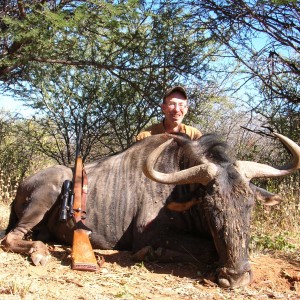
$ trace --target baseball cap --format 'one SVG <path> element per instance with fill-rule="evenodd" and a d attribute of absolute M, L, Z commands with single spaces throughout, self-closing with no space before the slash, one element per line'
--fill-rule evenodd
<path fill-rule="evenodd" d="M 167 89 L 163 97 L 163 100 L 165 100 L 167 96 L 169 96 L 171 93 L 176 92 L 176 91 L 182 93 L 185 98 L 186 99 L 187 99 L 187 95 L 185 89 L 182 87 L 180 86 L 177 86 Z"/>

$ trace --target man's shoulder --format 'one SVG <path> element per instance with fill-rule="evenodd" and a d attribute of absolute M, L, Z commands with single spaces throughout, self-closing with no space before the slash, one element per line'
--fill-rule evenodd
<path fill-rule="evenodd" d="M 182 126 L 183 124 L 185 128 L 192 131 L 196 131 L 200 132 L 198 129 L 190 125 L 184 124 L 182 122 Z"/>
<path fill-rule="evenodd" d="M 192 126 L 184 124 L 181 125 L 184 125 L 184 129 L 186 134 L 193 140 L 199 139 L 202 135 L 202 133 L 196 128 Z"/>
<path fill-rule="evenodd" d="M 151 126 L 148 127 L 143 131 L 138 134 L 136 138 L 136 140 L 141 140 L 152 135 L 161 134 L 159 133 L 164 133 L 164 127 L 162 122 L 151 125 Z"/>
<path fill-rule="evenodd" d="M 151 125 L 144 130 L 147 131 L 151 131 L 156 130 L 162 127 L 163 129 L 163 124 L 161 121 L 160 123 L 156 123 Z"/>

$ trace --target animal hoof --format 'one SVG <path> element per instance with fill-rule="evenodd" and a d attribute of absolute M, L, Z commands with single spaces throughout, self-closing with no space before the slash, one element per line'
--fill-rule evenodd
<path fill-rule="evenodd" d="M 147 257 L 149 253 L 153 253 L 153 250 L 151 246 L 147 246 L 139 250 L 134 254 L 133 254 L 132 258 L 134 261 L 138 261 L 139 262 L 144 261 L 146 257 Z"/>
<path fill-rule="evenodd" d="M 49 260 L 50 259 L 50 255 L 44 255 L 37 253 L 33 253 L 32 252 L 31 257 L 33 264 L 37 266 L 40 265 L 44 266 Z"/>
<path fill-rule="evenodd" d="M 229 288 L 230 287 L 230 283 L 229 280 L 222 278 L 224 279 L 219 279 L 219 286 L 223 288 Z"/>
<path fill-rule="evenodd" d="M 29 253 L 31 256 L 32 261 L 36 266 L 41 265 L 43 266 L 44 265 L 48 262 L 50 258 L 50 254 L 46 245 L 41 242 L 35 242 L 29 251 Z"/>

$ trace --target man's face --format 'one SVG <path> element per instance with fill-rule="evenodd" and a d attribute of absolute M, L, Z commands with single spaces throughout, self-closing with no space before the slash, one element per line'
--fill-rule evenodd
<path fill-rule="evenodd" d="M 183 122 L 182 121 L 188 110 L 187 101 L 183 95 L 179 92 L 175 91 L 168 96 L 166 97 L 165 101 L 166 102 L 161 105 L 163 113 L 164 113 L 166 122 L 170 124 L 178 125 Z"/>

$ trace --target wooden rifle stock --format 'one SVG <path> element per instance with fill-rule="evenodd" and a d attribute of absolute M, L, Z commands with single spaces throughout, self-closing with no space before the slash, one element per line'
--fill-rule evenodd
<path fill-rule="evenodd" d="M 75 220 L 75 227 L 73 235 L 73 241 L 71 257 L 72 257 L 72 270 L 92 271 L 96 271 L 98 268 L 97 260 L 95 256 L 90 242 L 89 235 L 91 234 L 91 230 L 84 225 L 82 217 L 85 212 L 85 204 L 82 203 L 82 194 L 87 192 L 87 187 L 86 183 L 83 187 L 83 178 L 85 174 L 83 167 L 82 158 L 78 154 L 77 150 L 76 157 L 73 184 L 74 201 L 73 208 L 73 217 Z"/>

